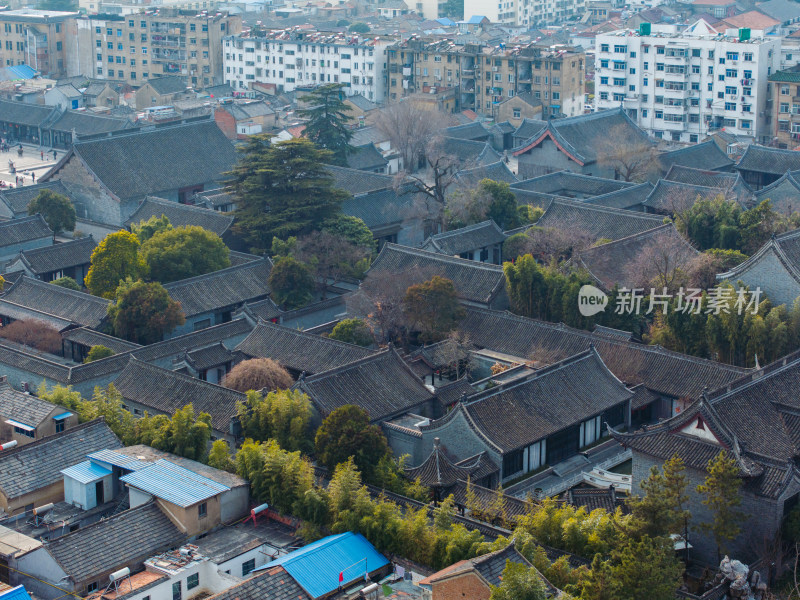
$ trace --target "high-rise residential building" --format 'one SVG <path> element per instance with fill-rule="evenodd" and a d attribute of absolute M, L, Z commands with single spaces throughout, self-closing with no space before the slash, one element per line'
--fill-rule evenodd
<path fill-rule="evenodd" d="M 632 120 L 655 137 L 684 142 L 697 142 L 710 133 L 723 129 L 731 134 L 751 136 L 762 142 L 770 140 L 772 128 L 771 111 L 768 106 L 768 77 L 779 69 L 781 57 L 780 39 L 747 29 L 716 31 L 703 20 L 699 20 L 681 32 L 675 25 L 652 25 L 644 22 L 638 31 L 625 30 L 602 34 L 596 36 L 595 79 L 595 109 L 623 107 Z"/>
<path fill-rule="evenodd" d="M 544 118 L 582 115 L 584 100 L 585 55 L 582 50 L 564 46 L 490 46 L 479 44 L 456 45 L 452 40 L 435 40 L 409 39 L 390 46 L 387 50 L 387 100 L 392 101 L 419 92 L 430 93 L 451 88 L 456 90 L 455 110 L 470 109 L 487 116 L 495 116 L 496 107 L 503 101 L 522 93 L 529 93 L 542 102 Z"/>
<path fill-rule="evenodd" d="M 122 81 L 138 86 L 152 78 L 170 75 L 179 75 L 185 77 L 188 85 L 198 88 L 223 83 L 223 37 L 241 33 L 242 21 L 241 16 L 216 13 L 162 9 L 123 16 L 107 17 L 91 17 L 74 20 L 77 59 L 72 75 L 80 74 L 99 79 Z"/>
<path fill-rule="evenodd" d="M 794 67 L 774 73 L 768 78 L 771 83 L 769 104 L 771 109 L 774 127 L 772 132 L 773 142 L 780 148 L 797 148 L 800 144 L 800 65 L 795 65 Z"/>
<path fill-rule="evenodd" d="M 25 8 L 16 10 L 0 11 L 0 66 L 4 67 L 25 64 L 42 73 L 45 77 L 56 78 L 63 77 L 67 71 L 66 52 L 67 40 L 65 23 L 75 18 L 78 13 L 29 9 Z"/>
<path fill-rule="evenodd" d="M 274 30 L 261 37 L 230 36 L 224 39 L 224 80 L 235 90 L 249 89 L 252 83 L 274 84 L 281 91 L 291 91 L 296 88 L 331 83 L 342 83 L 348 96 L 359 94 L 377 103 L 384 100 L 386 64 L 385 49 L 396 40 L 376 37 L 366 39 L 352 34 L 333 34 L 287 30 Z"/>
<path fill-rule="evenodd" d="M 464 0 L 464 15 L 466 19 L 478 15 L 487 17 L 491 22 L 508 25 L 533 27 L 562 22 L 571 17 L 584 14 L 586 7 L 586 0 L 500 0 L 488 3 L 484 0 Z"/>

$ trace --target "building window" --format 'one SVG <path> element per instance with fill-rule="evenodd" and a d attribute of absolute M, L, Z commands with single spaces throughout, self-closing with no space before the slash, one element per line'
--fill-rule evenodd
<path fill-rule="evenodd" d="M 517 119 L 521 118 L 521 109 L 519 108 L 514 108 L 513 111 L 513 118 Z"/>
<path fill-rule="evenodd" d="M 198 516 L 199 518 L 203 518 L 207 516 L 207 502 L 203 502 L 198 505 Z"/>
<path fill-rule="evenodd" d="M 789 95 L 790 93 L 790 89 L 788 85 L 782 85 L 780 89 L 780 94 L 783 95 Z"/>
<path fill-rule="evenodd" d="M 181 600 L 182 596 L 181 583 L 182 582 L 178 581 L 172 584 L 172 600 Z"/>
<path fill-rule="evenodd" d="M 255 568 L 255 558 L 242 562 L 242 577 L 246 576 L 252 572 Z"/>
<path fill-rule="evenodd" d="M 90 593 L 98 590 L 98 582 L 93 582 L 87 585 L 87 592 Z"/>
<path fill-rule="evenodd" d="M 503 478 L 507 478 L 523 470 L 523 454 L 522 450 L 515 450 L 503 456 Z"/>
<path fill-rule="evenodd" d="M 194 588 L 199 586 L 199 573 L 191 574 L 187 579 L 187 590 L 190 590 Z"/>
<path fill-rule="evenodd" d="M 55 431 L 56 433 L 60 433 L 64 431 L 65 429 L 65 420 L 61 419 L 63 420 L 56 421 L 55 424 Z"/>

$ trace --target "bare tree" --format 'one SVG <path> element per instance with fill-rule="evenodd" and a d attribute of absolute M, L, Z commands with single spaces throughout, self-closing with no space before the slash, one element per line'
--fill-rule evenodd
<path fill-rule="evenodd" d="M 383 110 L 376 124 L 377 129 L 386 136 L 392 145 L 402 156 L 405 171 L 412 172 L 416 170 L 417 166 L 424 155 L 425 148 L 429 141 L 439 133 L 443 128 L 448 126 L 451 117 L 443 113 L 424 109 L 412 100 L 403 100 L 387 107 Z"/>
<path fill-rule="evenodd" d="M 440 343 L 438 353 L 451 372 L 455 372 L 456 379 L 469 372 L 470 368 L 470 352 L 474 347 L 471 342 L 468 334 L 457 330 L 454 330 Z"/>
<path fill-rule="evenodd" d="M 60 354 L 62 349 L 62 340 L 59 331 L 50 325 L 42 321 L 32 319 L 14 321 L 9 324 L 0 328 L 0 337 L 45 352 L 53 354 Z"/>
<path fill-rule="evenodd" d="M 269 358 L 255 358 L 238 363 L 225 377 L 222 386 L 242 392 L 253 390 L 259 391 L 265 389 L 271 391 L 290 388 L 294 382 L 288 371 L 277 362 Z"/>
<path fill-rule="evenodd" d="M 340 236 L 327 231 L 318 231 L 305 236 L 298 241 L 296 253 L 297 258 L 314 269 L 318 288 L 324 300 L 328 286 L 333 286 L 347 278 L 360 279 L 369 264 L 368 258 L 371 252 L 366 248 L 352 243 Z"/>
<path fill-rule="evenodd" d="M 555 261 L 560 261 L 570 258 L 574 253 L 579 252 L 591 246 L 594 240 L 592 236 L 584 230 L 574 226 L 554 228 L 546 228 L 532 227 L 525 233 L 530 241 L 527 249 L 536 259 L 546 264 Z"/>
<path fill-rule="evenodd" d="M 626 181 L 646 181 L 651 173 L 658 169 L 657 152 L 655 146 L 643 136 L 633 139 L 627 127 L 621 124 L 611 128 L 600 144 L 597 152 L 599 164 L 614 169 L 616 176 Z"/>
<path fill-rule="evenodd" d="M 440 207 L 444 207 L 450 187 L 456 182 L 459 171 L 468 169 L 474 166 L 472 161 L 466 161 L 449 152 L 446 146 L 446 140 L 439 135 L 429 140 L 424 150 L 425 169 L 415 174 L 406 171 L 404 178 L 397 180 L 400 186 L 411 189 L 426 195 L 436 202 Z"/>
<path fill-rule="evenodd" d="M 641 287 L 646 288 L 652 285 L 657 289 L 666 288 L 671 291 L 679 287 L 687 284 L 687 275 L 693 261 L 697 256 L 697 251 L 672 228 L 653 236 L 637 255 L 627 266 L 625 270 L 629 281 L 621 282 L 632 287 Z"/>

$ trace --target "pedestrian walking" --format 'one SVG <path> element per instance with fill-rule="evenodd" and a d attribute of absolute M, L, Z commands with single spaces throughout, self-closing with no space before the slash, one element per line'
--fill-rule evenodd
<path fill-rule="evenodd" d="M 40 153 L 41 157 L 41 160 L 44 161 L 44 153 L 43 149 Z"/>

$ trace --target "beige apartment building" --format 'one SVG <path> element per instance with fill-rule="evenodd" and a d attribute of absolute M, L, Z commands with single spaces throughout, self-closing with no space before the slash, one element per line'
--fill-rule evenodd
<path fill-rule="evenodd" d="M 65 50 L 67 44 L 66 31 L 66 23 L 76 17 L 78 13 L 39 10 L 24 8 L 16 10 L 0 11 L 0 66 L 4 67 L 25 64 L 42 73 L 43 76 L 50 78 L 61 78 L 67 73 Z"/>
<path fill-rule="evenodd" d="M 134 86 L 140 86 L 149 79 L 173 75 L 184 76 L 188 85 L 197 88 L 224 83 L 222 37 L 241 33 L 242 25 L 241 17 L 224 14 L 168 9 L 155 10 L 151 10 L 133 15 L 98 18 L 94 17 L 75 19 L 69 23 L 74 29 L 76 62 L 70 62 L 72 75 L 82 74 L 93 78 L 126 82 Z"/>
<path fill-rule="evenodd" d="M 777 147 L 787 149 L 794 149 L 800 146 L 800 66 L 796 66 L 789 69 L 775 72 L 768 78 L 771 86 L 770 95 L 767 101 L 767 106 L 772 110 L 772 116 L 774 143 Z"/>
<path fill-rule="evenodd" d="M 475 44 L 457 45 L 449 40 L 436 41 L 416 39 L 410 39 L 387 47 L 387 99 L 392 102 L 416 93 L 437 93 L 442 90 L 452 88 L 456 91 L 455 111 L 470 109 L 494 118 L 501 103 L 517 94 L 528 93 L 542 102 L 544 119 L 561 116 L 575 116 L 583 113 L 585 72 L 585 53 L 581 50 L 565 46 L 545 47 L 533 45 L 496 47 Z"/>

